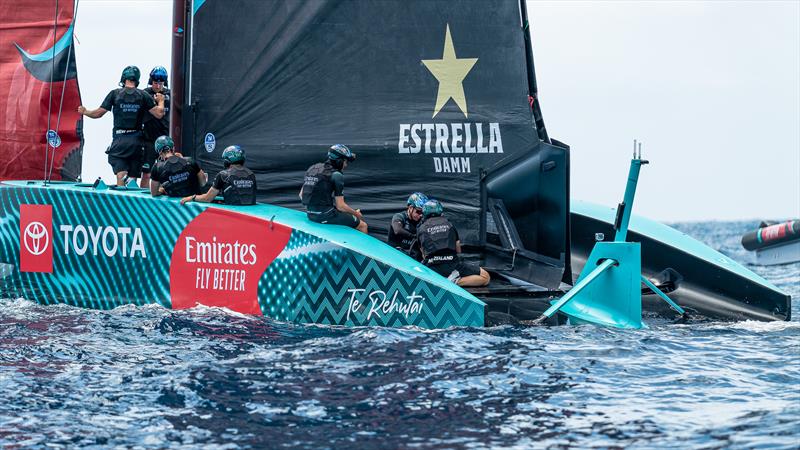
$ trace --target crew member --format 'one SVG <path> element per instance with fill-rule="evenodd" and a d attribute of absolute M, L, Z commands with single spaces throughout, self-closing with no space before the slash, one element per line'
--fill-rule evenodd
<path fill-rule="evenodd" d="M 201 189 L 206 183 L 207 179 L 206 175 L 196 162 L 191 162 L 186 158 L 175 153 L 173 140 L 168 136 L 162 136 L 155 140 L 155 148 L 158 153 L 158 160 L 152 170 L 151 175 L 150 190 L 153 197 L 165 194 L 171 197 L 182 197 L 199 194 Z"/>
<path fill-rule="evenodd" d="M 423 220 L 417 229 L 417 238 L 423 258 L 423 263 L 439 274 L 446 277 L 461 287 L 475 287 L 489 285 L 490 277 L 487 271 L 475 264 L 464 261 L 460 258 L 461 248 L 458 233 L 454 226 L 442 215 L 443 209 L 442 205 L 436 200 L 428 200 L 423 206 Z"/>
<path fill-rule="evenodd" d="M 225 168 L 216 175 L 213 184 L 205 194 L 187 196 L 181 199 L 181 205 L 191 201 L 210 202 L 221 192 L 224 198 L 224 203 L 231 205 L 254 205 L 256 201 L 256 194 L 257 188 L 255 174 L 244 166 L 245 160 L 244 150 L 239 145 L 233 145 L 226 148 L 222 154 L 223 163 Z"/>
<path fill-rule="evenodd" d="M 97 109 L 89 110 L 82 105 L 78 107 L 78 112 L 83 115 L 95 119 L 99 118 L 106 114 L 109 110 L 113 111 L 114 122 L 112 143 L 106 151 L 108 155 L 108 160 L 116 176 L 117 185 L 124 185 L 127 178 L 137 178 L 141 175 L 142 153 L 142 126 L 145 115 L 149 114 L 158 119 L 164 117 L 164 95 L 158 92 L 154 98 L 137 88 L 139 84 L 140 70 L 135 66 L 128 66 L 123 70 L 120 80 L 120 88 L 112 90 Z"/>
<path fill-rule="evenodd" d="M 164 96 L 164 115 L 159 119 L 151 115 L 145 115 L 143 123 L 143 148 L 142 177 L 140 181 L 140 187 L 145 188 L 149 187 L 150 172 L 158 156 L 153 145 L 158 137 L 170 134 L 169 124 L 170 104 L 170 90 L 167 88 L 168 84 L 168 77 L 167 70 L 161 66 L 157 66 L 150 71 L 148 83 L 148 87 L 144 89 L 144 92 L 155 98 L 158 93 Z"/>
<path fill-rule="evenodd" d="M 356 156 L 346 145 L 336 144 L 329 148 L 326 161 L 312 165 L 306 172 L 303 185 L 300 192 L 300 197 L 307 210 L 308 218 L 312 221 L 325 224 L 345 225 L 355 228 L 364 233 L 368 232 L 368 227 L 362 216 L 360 210 L 354 210 L 345 202 L 343 194 L 344 184 L 343 170 L 347 167 L 348 163 L 354 161 Z"/>
<path fill-rule="evenodd" d="M 398 249 L 408 251 L 411 247 L 412 243 L 416 237 L 416 233 L 417 227 L 422 218 L 422 210 L 423 206 L 428 199 L 423 193 L 417 192 L 409 196 L 407 202 L 407 210 L 394 214 L 388 232 L 388 243 Z"/>

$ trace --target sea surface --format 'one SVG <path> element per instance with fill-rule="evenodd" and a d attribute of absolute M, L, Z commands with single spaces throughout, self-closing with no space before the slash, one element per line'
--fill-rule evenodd
<path fill-rule="evenodd" d="M 624 331 L 587 326 L 543 328 L 505 326 L 487 329 L 452 329 L 437 331 L 371 328 L 349 329 L 289 324 L 207 308 L 171 312 L 160 307 L 124 307 L 109 311 L 93 311 L 64 306 L 40 306 L 22 299 L 0 300 L 0 447 L 283 448 L 615 448 L 800 448 L 800 300 L 793 305 L 793 322 L 694 323 L 679 325 L 651 320 L 650 330 Z M 754 259 L 738 245 L 741 234 L 756 227 L 756 222 L 679 223 L 675 226 L 752 269 L 798 299 L 800 295 L 800 264 L 771 267 L 749 265 Z"/>

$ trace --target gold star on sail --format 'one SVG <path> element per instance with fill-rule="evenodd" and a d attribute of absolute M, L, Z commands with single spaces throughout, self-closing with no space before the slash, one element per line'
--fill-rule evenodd
<path fill-rule="evenodd" d="M 464 58 L 458 59 L 456 56 L 448 24 L 447 25 L 443 54 L 442 59 L 436 60 L 423 60 L 421 61 L 437 79 L 439 82 L 439 88 L 434 112 L 432 117 L 435 117 L 448 100 L 452 98 L 456 104 L 461 110 L 466 117 L 468 117 L 467 103 L 463 88 L 462 82 L 479 58 Z"/>

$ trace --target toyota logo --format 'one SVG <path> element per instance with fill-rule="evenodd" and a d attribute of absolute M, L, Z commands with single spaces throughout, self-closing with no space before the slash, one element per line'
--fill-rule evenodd
<path fill-rule="evenodd" d="M 24 245 L 28 252 L 36 256 L 43 254 L 47 249 L 49 245 L 49 233 L 46 227 L 40 222 L 31 222 L 26 227 L 24 231 Z"/>

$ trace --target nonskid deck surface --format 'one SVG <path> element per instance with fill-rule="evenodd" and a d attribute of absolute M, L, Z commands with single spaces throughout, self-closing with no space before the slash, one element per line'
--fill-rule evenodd
<path fill-rule="evenodd" d="M 280 320 L 350 325 L 419 326 L 430 328 L 483 325 L 485 303 L 408 256 L 375 239 L 346 227 L 327 226 L 309 222 L 304 213 L 271 205 L 237 206 L 192 203 L 181 206 L 176 198 L 153 197 L 145 190 L 120 188 L 97 190 L 85 184 L 17 182 L 0 182 L 0 197 L 5 217 L 1 231 L 6 245 L 0 247 L 1 260 L 21 268 L 5 287 L 24 291 L 26 297 L 45 303 L 56 301 L 100 308 L 141 302 L 139 293 L 143 287 L 155 294 L 155 302 L 174 309 L 202 305 L 227 307 L 244 313 L 261 313 Z M 47 242 L 49 257 L 43 268 L 24 267 L 31 256 L 19 249 L 26 245 L 24 232 L 33 221 L 44 225 L 52 239 Z M 126 257 L 116 252 L 111 256 L 103 255 L 103 247 L 124 234 Z M 140 251 L 131 253 L 130 236 L 140 237 L 146 255 Z M 41 263 L 48 256 L 35 255 Z M 153 226 L 153 217 L 158 217 L 158 226 Z M 40 232 L 36 225 L 28 231 Z"/>

